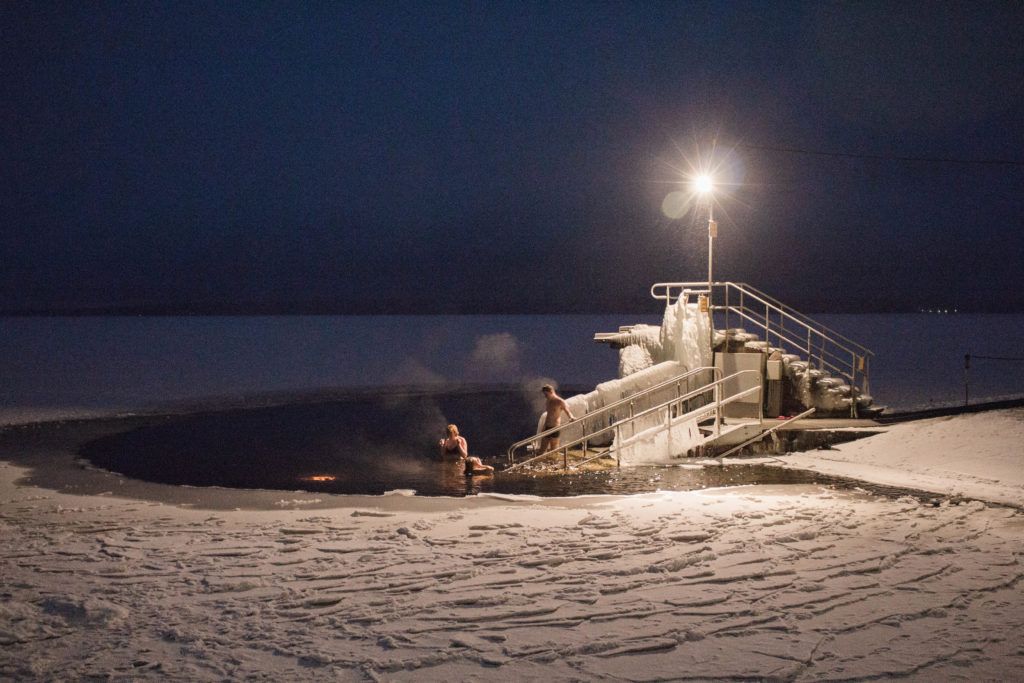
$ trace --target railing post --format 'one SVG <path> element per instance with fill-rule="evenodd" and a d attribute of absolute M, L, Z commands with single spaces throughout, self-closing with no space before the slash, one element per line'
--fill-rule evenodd
<path fill-rule="evenodd" d="M 716 406 L 715 427 L 715 434 L 716 438 L 720 436 L 720 429 L 722 418 L 722 409 L 721 398 L 722 384 L 720 383 L 715 385 L 713 394 Z"/>
<path fill-rule="evenodd" d="M 855 352 L 851 352 L 852 359 L 851 362 L 851 389 L 850 393 L 851 401 L 851 418 L 855 419 L 858 417 L 857 410 L 856 380 L 857 364 L 857 357 Z"/>
<path fill-rule="evenodd" d="M 771 332 L 770 327 L 770 310 L 767 304 L 765 306 L 765 342 L 771 345 L 770 336 Z"/>
<path fill-rule="evenodd" d="M 970 359 L 970 354 L 965 354 L 964 359 L 964 404 L 966 407 L 969 403 L 969 381 Z"/>
<path fill-rule="evenodd" d="M 730 283 L 726 283 L 725 288 L 725 330 L 730 329 L 729 321 L 730 311 L 729 299 L 730 287 Z"/>
<path fill-rule="evenodd" d="M 563 457 L 563 470 L 567 471 L 568 467 L 568 447 L 562 447 Z"/>
<path fill-rule="evenodd" d="M 616 453 L 616 461 L 617 467 L 621 467 L 621 426 L 616 424 L 615 430 L 614 441 L 614 445 Z"/>

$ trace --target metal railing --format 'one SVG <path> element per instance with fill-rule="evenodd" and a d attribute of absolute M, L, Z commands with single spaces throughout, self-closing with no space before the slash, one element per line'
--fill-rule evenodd
<path fill-rule="evenodd" d="M 712 283 L 712 291 L 708 292 L 707 282 L 681 282 L 655 283 L 650 289 L 652 297 L 670 303 L 681 296 L 687 298 L 693 295 L 708 294 L 711 311 L 718 314 L 725 330 L 732 327 L 739 321 L 757 328 L 763 333 L 765 341 L 771 345 L 802 353 L 810 366 L 819 368 L 846 379 L 850 386 L 865 394 L 869 393 L 870 362 L 874 355 L 871 350 L 745 283 L 727 282 Z M 851 399 L 851 415 L 856 416 L 856 395 Z"/>
<path fill-rule="evenodd" d="M 636 436 L 636 424 L 640 420 L 664 411 L 666 422 L 655 425 L 666 429 L 680 422 L 714 416 L 714 439 L 721 435 L 722 407 L 754 393 L 758 393 L 759 420 L 761 416 L 762 399 L 761 395 L 763 386 L 760 382 L 755 386 L 723 398 L 721 394 L 724 384 L 746 374 L 761 374 L 756 370 L 743 370 L 723 378 L 720 369 L 705 367 L 690 372 L 598 410 L 581 417 L 575 422 L 581 422 L 645 394 L 698 373 L 712 371 L 719 378 L 696 389 L 678 395 L 658 404 L 611 423 L 588 431 L 585 424 L 581 437 L 571 439 L 555 448 L 515 463 L 515 453 L 528 445 L 565 429 L 565 424 L 541 432 L 514 444 L 508 450 L 509 466 L 507 472 L 540 459 L 550 457 L 552 453 L 562 453 L 563 469 L 568 469 L 568 451 L 579 447 L 585 459 L 576 464 L 581 465 L 606 455 L 615 444 L 622 444 L 623 430 L 627 425 L 633 429 L 629 439 Z M 588 457 L 588 443 L 608 433 L 613 435 L 612 446 Z M 693 409 L 683 413 L 683 406 L 708 393 L 714 398 Z"/>
<path fill-rule="evenodd" d="M 721 377 L 721 370 L 713 367 L 701 367 L 686 372 L 641 390 L 636 393 L 613 402 L 598 409 L 580 416 L 576 421 L 563 425 L 559 425 L 542 431 L 528 438 L 519 441 L 510 446 L 507 453 L 509 465 L 515 464 L 516 453 L 532 444 L 578 424 L 582 425 L 585 434 L 587 424 L 593 424 L 599 420 L 604 423 L 609 415 L 613 418 L 609 425 L 615 422 L 614 415 L 620 408 L 627 407 L 631 418 L 635 413 L 636 404 L 661 391 L 675 386 L 677 398 L 683 394 L 682 383 L 686 383 L 689 390 L 689 383 L 700 374 L 707 373 L 712 378 Z"/>
<path fill-rule="evenodd" d="M 752 437 L 740 443 L 717 456 L 720 459 L 727 457 L 741 450 L 751 444 L 764 438 L 766 435 L 771 434 L 801 419 L 808 417 L 817 411 L 815 408 L 810 408 L 797 415 L 780 422 Z"/>

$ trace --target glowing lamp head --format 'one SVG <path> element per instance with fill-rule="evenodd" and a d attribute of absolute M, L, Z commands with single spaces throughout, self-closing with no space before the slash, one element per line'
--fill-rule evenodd
<path fill-rule="evenodd" d="M 714 188 L 713 179 L 708 175 L 700 175 L 693 179 L 693 189 L 700 194 L 708 194 L 712 192 Z"/>

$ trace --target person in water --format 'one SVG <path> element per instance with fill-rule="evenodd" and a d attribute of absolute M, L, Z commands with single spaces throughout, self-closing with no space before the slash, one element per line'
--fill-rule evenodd
<path fill-rule="evenodd" d="M 544 426 L 545 431 L 560 426 L 563 413 L 572 421 L 576 419 L 572 414 L 565 400 L 557 394 L 552 386 L 546 384 L 541 389 L 546 401 L 546 416 Z M 553 433 L 543 438 L 541 442 L 540 453 L 545 453 L 558 448 L 559 443 L 560 431 L 554 431 Z"/>
<path fill-rule="evenodd" d="M 470 476 L 476 474 L 488 474 L 494 472 L 494 467 L 483 464 L 479 457 L 468 455 L 468 441 L 459 434 L 458 428 L 454 423 L 446 426 L 446 437 L 438 442 L 439 450 L 442 456 L 450 456 L 457 455 L 460 461 L 464 462 L 465 475 Z"/>

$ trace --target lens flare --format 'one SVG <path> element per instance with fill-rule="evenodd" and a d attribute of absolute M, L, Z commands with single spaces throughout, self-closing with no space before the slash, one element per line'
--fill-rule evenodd
<path fill-rule="evenodd" d="M 711 176 L 706 174 L 699 175 L 693 181 L 693 189 L 700 194 L 707 194 L 713 191 L 714 187 L 714 182 Z"/>
<path fill-rule="evenodd" d="M 668 194 L 664 199 L 662 205 L 662 211 L 665 216 L 673 220 L 681 218 L 689 212 L 691 208 L 691 197 L 690 193 L 682 191 L 675 191 Z"/>
<path fill-rule="evenodd" d="M 688 215 L 709 217 L 720 212 L 728 222 L 729 217 L 725 207 L 738 201 L 733 192 L 745 183 L 746 173 L 745 164 L 734 148 L 725 147 L 720 144 L 716 135 L 709 144 L 701 144 L 695 140 L 690 150 L 675 142 L 676 159 L 663 161 L 663 165 L 671 172 L 671 176 L 658 182 L 673 186 L 662 201 L 661 212 L 671 220 L 683 219 Z"/>

